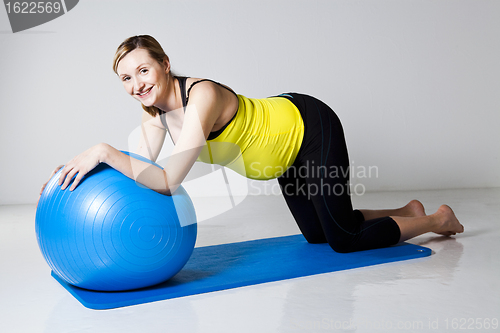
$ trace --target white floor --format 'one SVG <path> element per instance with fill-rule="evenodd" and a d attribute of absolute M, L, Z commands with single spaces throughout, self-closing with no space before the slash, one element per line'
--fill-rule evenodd
<path fill-rule="evenodd" d="M 476 331 L 500 331 L 492 329 L 500 318 L 500 189 L 475 189 L 434 191 L 371 193 L 352 198 L 357 208 L 382 208 L 399 206 L 414 198 L 420 199 L 430 214 L 442 203 L 450 204 L 465 227 L 465 234 L 450 238 L 429 234 L 415 238 L 410 242 L 431 248 L 434 252 L 430 257 L 259 285 L 111 310 L 96 311 L 85 308 L 50 277 L 50 270 L 39 251 L 34 232 L 35 205 L 0 206 L 0 332 L 51 332 L 300 332 L 324 332 L 335 331 L 368 332 L 379 331 L 436 332 L 469 329 Z M 198 246 L 293 234 L 299 232 L 281 196 L 256 196 L 247 198 L 236 208 L 222 215 L 199 224 Z M 212 199 L 206 201 L 207 208 L 214 204 Z"/>

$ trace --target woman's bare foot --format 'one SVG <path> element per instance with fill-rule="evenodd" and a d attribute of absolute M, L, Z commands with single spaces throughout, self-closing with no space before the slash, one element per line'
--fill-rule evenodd
<path fill-rule="evenodd" d="M 462 224 L 460 224 L 453 211 L 450 207 L 446 205 L 441 205 L 437 211 L 433 216 L 436 218 L 436 229 L 432 231 L 442 235 L 449 236 L 457 234 L 455 233 L 460 233 L 464 232 L 464 228 Z"/>
<path fill-rule="evenodd" d="M 401 214 L 403 214 L 398 216 L 411 217 L 417 217 L 426 216 L 425 211 L 425 209 L 423 205 L 420 201 L 416 200 L 412 200 L 405 206 L 401 208 L 400 207 L 401 213 Z"/>
<path fill-rule="evenodd" d="M 369 220 L 377 218 L 389 216 L 394 217 L 392 216 L 407 217 L 426 217 L 424 206 L 417 200 L 413 200 L 403 207 L 395 209 L 372 210 L 360 209 L 361 212 L 366 220 Z"/>

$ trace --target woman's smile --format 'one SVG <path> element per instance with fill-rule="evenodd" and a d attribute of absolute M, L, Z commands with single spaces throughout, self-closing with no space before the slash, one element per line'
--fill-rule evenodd
<path fill-rule="evenodd" d="M 136 93 L 137 96 L 142 99 L 143 98 L 145 98 L 149 96 L 152 90 L 153 86 L 151 86 L 151 87 L 144 91 Z"/>

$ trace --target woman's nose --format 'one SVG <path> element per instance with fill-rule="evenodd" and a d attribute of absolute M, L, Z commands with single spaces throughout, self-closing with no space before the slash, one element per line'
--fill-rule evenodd
<path fill-rule="evenodd" d="M 134 90 L 136 93 L 140 91 L 144 88 L 144 84 L 141 80 L 135 79 L 134 82 Z"/>

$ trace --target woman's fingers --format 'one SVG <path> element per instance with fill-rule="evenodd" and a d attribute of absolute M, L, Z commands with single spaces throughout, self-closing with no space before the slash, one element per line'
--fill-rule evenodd
<path fill-rule="evenodd" d="M 63 167 L 65 166 L 63 165 L 59 165 L 52 173 L 50 177 L 51 178 Z"/>
<path fill-rule="evenodd" d="M 59 178 L 58 185 L 62 186 L 61 189 L 63 190 L 66 188 L 73 177 L 78 171 L 78 163 L 77 156 L 65 165 L 61 173 Z"/>
<path fill-rule="evenodd" d="M 69 191 L 73 191 L 78 185 L 84 176 L 94 168 L 100 163 L 100 159 L 103 152 L 108 146 L 105 144 L 99 144 L 95 146 L 80 154 L 74 158 L 65 166 L 61 172 L 58 183 L 61 187 L 61 190 L 65 190 L 69 185 L 74 176 L 75 177 Z"/>
<path fill-rule="evenodd" d="M 63 174 L 61 176 L 63 180 L 64 178 L 64 182 L 61 181 L 61 177 L 60 180 L 61 190 L 65 190 L 68 186 L 72 178 L 78 173 L 79 173 L 77 169 L 75 168 L 72 169 L 68 171 L 70 172 L 66 172 L 66 175 L 64 171 L 63 170 Z"/>
<path fill-rule="evenodd" d="M 40 197 L 43 192 L 48 182 L 47 182 L 43 184 L 40 191 L 39 196 L 40 194 Z"/>
<path fill-rule="evenodd" d="M 46 186 L 52 177 L 63 167 L 65 166 L 63 165 L 59 165 L 59 166 L 55 168 L 55 169 L 51 174 L 48 181 L 43 184 L 40 191 L 36 206 L 37 205 L 38 207 L 38 203 L 43 192 Z"/>
<path fill-rule="evenodd" d="M 98 163 L 91 159 L 83 160 L 83 159 L 75 163 L 69 163 L 63 170 L 59 179 L 59 185 L 61 185 L 61 190 L 65 190 L 69 185 L 73 178 L 73 182 L 68 190 L 72 191 L 76 188 L 84 176 L 94 168 Z"/>
<path fill-rule="evenodd" d="M 64 181 L 66 176 L 69 171 L 70 170 L 68 165 L 66 165 L 63 169 L 59 177 L 58 185 L 61 186 Z"/>
<path fill-rule="evenodd" d="M 83 177 L 83 173 L 82 172 L 78 172 L 78 173 L 73 182 L 71 188 L 70 186 L 70 191 L 73 191 L 80 182 Z"/>
<path fill-rule="evenodd" d="M 48 181 L 43 184 L 40 191 L 40 196 L 43 192 L 43 191 L 50 180 L 63 166 L 64 168 L 64 165 L 59 165 L 59 166 L 55 168 L 55 169 L 51 174 Z"/>

